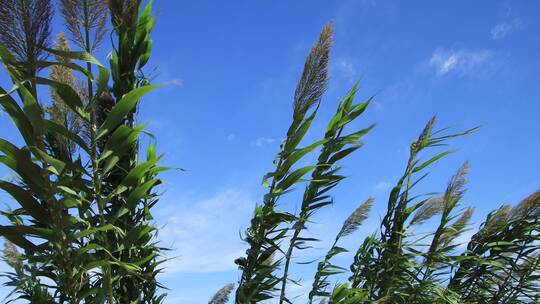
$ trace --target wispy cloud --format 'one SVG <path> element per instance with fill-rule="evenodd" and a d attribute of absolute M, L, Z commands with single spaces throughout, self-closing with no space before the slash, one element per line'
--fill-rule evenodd
<path fill-rule="evenodd" d="M 160 210 L 160 215 L 166 219 L 166 225 L 160 232 L 159 237 L 164 245 L 174 247 L 169 256 L 174 257 L 165 268 L 165 275 L 170 275 L 174 273 L 206 273 L 232 270 L 236 268 L 234 260 L 243 254 L 244 246 L 239 237 L 239 231 L 249 220 L 254 202 L 250 194 L 238 189 L 227 189 L 208 198 L 199 200 L 185 200 L 179 203 L 175 203 L 175 208 L 170 207 Z"/>
<path fill-rule="evenodd" d="M 261 137 L 254 142 L 255 146 L 260 147 L 264 146 L 265 145 L 274 143 L 276 140 L 275 138 Z"/>
<path fill-rule="evenodd" d="M 461 76 L 484 72 L 486 68 L 492 67 L 492 59 L 494 59 L 494 53 L 489 50 L 447 50 L 440 48 L 435 50 L 429 61 L 429 65 L 434 69 L 437 76 L 444 76 L 451 73 L 454 73 Z"/>
<path fill-rule="evenodd" d="M 378 192 L 382 192 L 388 190 L 392 187 L 392 184 L 390 182 L 386 181 L 380 181 L 374 185 L 374 190 Z"/>
<path fill-rule="evenodd" d="M 343 57 L 339 57 L 334 60 L 331 66 L 332 72 L 338 77 L 346 79 L 350 83 L 358 81 L 359 74 L 355 65 L 351 59 Z"/>
<path fill-rule="evenodd" d="M 237 136 L 233 133 L 229 134 L 228 134 L 226 138 L 228 140 L 226 141 L 231 141 L 235 139 L 236 137 Z"/>
<path fill-rule="evenodd" d="M 521 28 L 522 24 L 521 20 L 519 18 L 515 18 L 508 22 L 503 22 L 496 25 L 491 29 L 491 38 L 494 40 L 499 40 L 503 39 L 509 34 L 512 32 Z"/>

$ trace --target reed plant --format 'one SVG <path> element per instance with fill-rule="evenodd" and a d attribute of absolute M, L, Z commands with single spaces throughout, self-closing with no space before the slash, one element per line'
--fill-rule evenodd
<path fill-rule="evenodd" d="M 155 23 L 150 2 L 143 4 L 141 0 L 58 0 L 66 34 L 59 34 L 54 44 L 51 35 L 53 2 L 45 0 L 0 0 L 0 58 L 6 74 L 12 83 L 10 88 L 0 88 L 0 107 L 13 122 L 20 139 L 17 143 L 0 138 L 0 163 L 15 175 L 0 180 L 0 189 L 13 198 L 12 208 L 1 210 L 5 225 L 0 225 L 0 234 L 4 239 L 3 260 L 11 269 L 4 274 L 5 285 L 12 288 L 6 302 L 54 303 L 163 303 L 166 295 L 158 279 L 167 249 L 159 245 L 152 210 L 159 201 L 160 173 L 169 169 L 160 165 L 161 158 L 154 144 L 143 145 L 141 139 L 149 133 L 137 122 L 138 106 L 144 96 L 156 88 L 143 72 L 152 50 L 151 33 Z M 313 263 L 313 279 L 303 299 L 308 303 L 360 304 L 365 303 L 534 303 L 539 302 L 540 254 L 540 191 L 535 192 L 515 206 L 505 205 L 490 213 L 466 245 L 459 243 L 470 224 L 474 208 L 463 204 L 469 167 L 466 161 L 442 188 L 426 194 L 417 192 L 418 185 L 428 177 L 428 169 L 454 151 L 445 148 L 449 141 L 475 132 L 476 128 L 458 132 L 437 128 L 434 116 L 411 144 L 404 171 L 390 191 L 379 227 L 358 243 L 349 266 L 336 262 L 335 257 L 350 250 L 341 241 L 359 231 L 375 202 L 372 198 L 359 198 L 363 202 L 346 218 L 326 253 Z M 361 121 L 373 100 L 358 101 L 358 86 L 354 85 L 336 105 L 336 109 L 318 140 L 306 143 L 306 136 L 318 114 L 322 98 L 328 86 L 328 69 L 333 38 L 333 25 L 327 24 L 310 51 L 294 93 L 291 122 L 273 162 L 274 168 L 262 177 L 265 193 L 242 237 L 247 247 L 245 255 L 235 261 L 241 271 L 238 284 L 228 283 L 209 300 L 210 304 L 294 303 L 290 285 L 301 283 L 293 275 L 294 259 L 309 250 L 318 239 L 305 234 L 316 213 L 335 203 L 332 195 L 344 178 L 340 164 L 361 148 L 363 137 L 375 127 Z M 112 45 L 108 68 L 96 59 L 96 53 L 110 29 Z M 419 235 L 417 228 L 428 221 L 436 223 L 432 232 Z M 296 188 L 302 188 L 296 213 L 289 204 Z"/>
<path fill-rule="evenodd" d="M 152 144 L 146 147 L 146 158 L 139 157 L 140 140 L 145 128 L 136 124 L 133 118 L 141 98 L 156 87 L 145 78 L 141 70 L 149 59 L 151 41 L 149 35 L 154 23 L 149 2 L 144 8 L 139 1 L 125 1 L 67 0 L 59 2 L 68 32 L 79 50 L 71 52 L 63 35 L 54 49 L 46 44 L 50 18 L 31 15 L 34 27 L 2 27 L 0 58 L 14 86 L 7 90 L 0 87 L 0 104 L 13 121 L 24 142 L 23 146 L 18 146 L 4 139 L 0 140 L 1 162 L 16 174 L 16 179 L 0 181 L 0 188 L 12 196 L 19 206 L 3 213 L 11 224 L 0 226 L 0 234 L 6 239 L 5 258 L 14 271 L 7 274 L 7 285 L 14 288 L 11 300 L 24 299 L 34 303 L 161 303 L 165 296 L 156 277 L 160 270 L 162 248 L 158 246 L 155 238 L 156 228 L 152 222 L 151 210 L 158 200 L 156 189 L 160 183 L 158 173 L 167 169 L 158 165 L 161 158 Z M 119 37 L 109 70 L 92 56 L 103 37 L 108 10 L 112 16 L 114 33 Z M 41 33 L 30 41 L 40 55 L 19 54 L 18 44 L 8 43 L 27 31 Z M 50 0 L 15 1 L 21 8 L 35 7 L 52 14 Z M 52 90 L 52 103 L 37 89 L 38 85 Z M 2 13 L 15 8 L 6 1 L 1 2 Z M 36 71 L 50 67 L 50 77 L 44 77 Z M 23 14 L 16 9 L 12 14 Z"/>
<path fill-rule="evenodd" d="M 410 146 L 408 159 L 402 176 L 398 179 L 388 195 L 387 208 L 377 231 L 371 231 L 359 246 L 349 267 L 334 264 L 331 259 L 348 249 L 338 246 L 339 239 L 355 232 L 367 217 L 373 203 L 372 198 L 360 205 L 346 220 L 326 254 L 318 261 L 310 291 L 305 296 L 308 303 L 337 303 L 348 304 L 373 303 L 536 303 L 539 297 L 540 253 L 539 238 L 540 193 L 536 192 L 515 207 L 506 205 L 491 213 L 467 245 L 466 250 L 461 251 L 460 235 L 471 228 L 470 221 L 474 208 L 462 206 L 469 167 L 468 161 L 452 176 L 444 192 L 416 193 L 418 186 L 428 175 L 430 166 L 454 152 L 445 148 L 450 140 L 474 133 L 478 128 L 453 133 L 446 129 L 436 129 L 436 117 L 432 117 Z M 257 207 L 244 239 L 248 247 L 245 257 L 236 260 L 242 273 L 236 292 L 235 303 L 292 303 L 294 299 L 287 297 L 287 286 L 300 283 L 289 276 L 294 253 L 309 249 L 316 238 L 301 236 L 313 214 L 333 203 L 332 190 L 345 178 L 338 174 L 340 167 L 338 163 L 362 146 L 360 138 L 371 130 L 373 126 L 344 135 L 344 128 L 366 110 L 371 100 L 355 103 L 356 85 L 340 102 L 321 139 L 298 149 L 300 139 L 295 132 L 288 132 L 276 158 L 276 170 L 265 175 L 264 185 L 270 186 L 261 206 Z M 315 89 L 310 95 L 318 97 L 315 108 L 308 117 L 308 128 L 317 111 L 322 93 L 318 80 L 328 76 L 308 78 L 313 72 L 313 62 L 324 62 L 324 67 L 319 69 L 320 73 L 326 73 L 330 44 L 323 43 L 331 40 L 328 24 L 309 54 L 295 94 L 292 128 L 302 123 L 296 121 L 298 110 L 298 92 L 311 87 Z M 297 215 L 286 212 L 288 206 L 277 205 L 277 199 L 292 191 L 291 186 L 305 185 Z M 438 217 L 435 229 L 429 233 L 418 234 L 414 231 L 419 225 Z M 318 153 L 317 161 L 314 165 L 294 167 L 297 161 L 314 153 Z M 321 49 L 325 50 L 323 60 L 315 60 Z M 282 179 L 287 179 L 286 187 L 275 187 L 283 184 Z"/>

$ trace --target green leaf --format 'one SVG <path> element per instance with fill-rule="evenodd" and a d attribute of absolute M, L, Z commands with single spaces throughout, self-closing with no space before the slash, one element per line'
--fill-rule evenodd
<path fill-rule="evenodd" d="M 42 61 L 38 61 L 34 63 L 33 63 L 36 67 L 43 68 L 45 68 L 53 66 L 61 66 L 66 67 L 72 70 L 80 72 L 86 76 L 87 77 L 93 80 L 93 75 L 85 68 L 79 65 L 72 62 L 61 61 L 57 62 Z"/>
<path fill-rule="evenodd" d="M 139 134 L 143 128 L 143 126 L 138 126 L 133 129 L 122 124 L 113 134 L 109 140 L 106 145 L 105 150 L 99 160 L 101 163 L 105 158 L 106 162 L 103 168 L 103 173 L 106 174 L 110 171 L 123 156 L 130 151 L 134 144 L 138 139 Z"/>
<path fill-rule="evenodd" d="M 329 123 L 326 130 L 327 133 L 334 129 L 334 127 L 338 126 L 340 124 L 338 124 L 343 117 L 343 111 L 341 108 L 332 118 Z"/>
<path fill-rule="evenodd" d="M 43 112 L 40 106 L 30 92 L 22 85 L 18 88 L 23 104 L 23 110 L 26 116 L 32 125 L 35 135 L 43 135 Z"/>
<path fill-rule="evenodd" d="M 30 154 L 28 148 L 24 148 L 17 151 L 13 158 L 15 167 L 12 168 L 22 179 L 30 189 L 39 195 L 44 194 L 44 182 L 42 173 L 43 173 L 42 169 L 33 162 Z"/>
<path fill-rule="evenodd" d="M 29 192 L 18 186 L 14 184 L 4 181 L 0 181 L 0 189 L 2 189 L 11 195 L 24 209 L 27 213 L 38 221 L 42 223 L 48 223 L 49 220 L 46 209 L 42 206 L 39 203 Z"/>
<path fill-rule="evenodd" d="M 0 104 L 5 112 L 10 116 L 19 131 L 28 145 L 33 145 L 35 139 L 33 133 L 33 129 L 31 124 L 28 118 L 22 110 L 14 99 L 0 86 Z"/>
<path fill-rule="evenodd" d="M 94 234 L 98 232 L 101 232 L 113 230 L 118 231 L 122 234 L 122 231 L 117 227 L 111 224 L 104 224 L 106 225 L 96 228 L 92 228 L 81 230 L 80 232 L 76 233 L 73 235 L 73 239 L 78 239 Z"/>
<path fill-rule="evenodd" d="M 47 163 L 48 164 L 53 166 L 55 170 L 56 171 L 52 172 L 58 176 L 62 173 L 66 166 L 66 163 L 53 157 L 49 155 L 45 152 L 35 147 L 31 147 L 32 152 L 40 159 Z"/>
<path fill-rule="evenodd" d="M 332 155 L 332 156 L 328 161 L 329 164 L 333 164 L 349 155 L 350 154 L 355 151 L 360 147 L 358 146 L 353 146 L 348 148 L 347 148 L 340 151 Z"/>
<path fill-rule="evenodd" d="M 316 113 L 316 111 L 314 111 L 308 118 L 304 120 L 300 126 L 299 125 L 298 129 L 290 130 L 289 131 L 287 135 L 288 139 L 283 149 L 286 153 L 291 151 L 296 148 L 305 135 L 306 133 L 309 129 L 315 117 Z"/>
<path fill-rule="evenodd" d="M 144 197 L 145 197 L 150 190 L 158 181 L 159 180 L 153 179 L 144 183 L 138 187 L 133 190 L 129 195 L 126 201 L 127 206 L 128 210 L 134 208 L 139 201 Z"/>
<path fill-rule="evenodd" d="M 415 167 L 414 168 L 412 172 L 415 173 L 423 169 L 431 164 L 436 161 L 440 159 L 449 154 L 453 153 L 453 151 L 446 151 L 441 153 L 440 153 L 431 158 L 420 165 Z"/>
<path fill-rule="evenodd" d="M 88 121 L 89 119 L 89 115 L 83 111 L 83 103 L 79 95 L 71 86 L 61 82 L 50 79 L 39 77 L 37 77 L 37 82 L 41 84 L 47 85 L 53 88 L 55 92 L 59 95 L 63 102 L 67 105 L 76 113 L 82 118 Z"/>
<path fill-rule="evenodd" d="M 145 226 L 133 228 L 127 233 L 125 238 L 123 239 L 123 243 L 126 248 L 130 248 L 131 247 L 133 243 L 137 242 L 139 239 L 153 231 L 157 229 L 156 228 L 151 226 L 145 225 Z"/>
<path fill-rule="evenodd" d="M 46 51 L 54 55 L 61 57 L 75 60 L 79 60 L 93 64 L 102 67 L 104 67 L 100 62 L 89 53 L 85 51 L 70 51 L 60 50 L 56 49 L 44 48 Z"/>
<path fill-rule="evenodd" d="M 149 161 L 155 158 L 156 156 L 156 145 L 154 144 L 149 144 L 147 148 L 146 155 L 147 161 Z"/>
<path fill-rule="evenodd" d="M 100 98 L 101 95 L 107 88 L 110 76 L 109 71 L 105 68 L 103 67 L 99 67 L 99 71 L 97 83 L 96 96 Z"/>
<path fill-rule="evenodd" d="M 35 133 L 39 135 L 43 134 L 43 130 L 42 125 L 43 114 L 42 110 L 40 106 L 36 101 L 34 97 L 28 90 L 24 85 L 30 80 L 26 79 L 19 79 L 13 76 L 12 77 L 14 83 L 10 91 L 6 92 L 4 89 L 0 88 L 0 100 L 4 101 L 2 102 L 4 107 L 7 105 L 3 104 L 7 101 L 9 105 L 12 110 L 16 110 L 16 108 L 19 108 L 16 102 L 10 96 L 13 92 L 17 91 L 23 103 L 22 111 L 27 118 L 33 129 Z M 23 129 L 19 131 L 23 134 Z"/>
<path fill-rule="evenodd" d="M 290 168 L 293 165 L 304 156 L 323 144 L 327 142 L 328 141 L 323 139 L 316 142 L 308 146 L 295 151 L 288 156 L 285 160 L 283 164 L 280 169 L 283 172 L 287 172 Z"/>
<path fill-rule="evenodd" d="M 348 115 L 348 120 L 351 121 L 355 119 L 355 118 L 363 113 L 372 101 L 373 97 L 369 97 L 368 101 L 357 104 L 356 104 Z"/>
<path fill-rule="evenodd" d="M 76 134 L 67 129 L 66 127 L 53 121 L 49 120 L 45 120 L 44 123 L 45 129 L 49 132 L 53 134 L 59 134 L 72 141 L 75 143 L 82 149 L 89 154 L 91 154 L 91 151 L 84 140 Z"/>
<path fill-rule="evenodd" d="M 155 158 L 150 161 L 139 164 L 139 165 L 132 169 L 130 171 L 123 180 L 120 185 L 120 186 L 127 187 L 131 187 L 135 185 L 145 177 L 146 173 L 150 171 L 150 170 L 161 158 L 160 156 L 159 158 Z"/>
<path fill-rule="evenodd" d="M 58 189 L 73 196 L 78 196 L 78 193 L 72 189 L 68 187 L 60 185 L 61 186 L 57 186 Z"/>
<path fill-rule="evenodd" d="M 0 235 L 6 238 L 7 239 L 11 242 L 20 247 L 31 252 L 35 251 L 37 248 L 37 246 L 25 238 L 19 233 L 11 229 L 6 226 L 1 226 L 0 224 Z"/>
<path fill-rule="evenodd" d="M 21 236 L 23 235 L 27 235 L 40 238 L 49 239 L 53 238 L 53 231 L 49 229 L 43 228 L 35 228 L 37 227 L 19 225 L 5 226 L 0 225 L 0 234 L 4 234 L 8 235 L 13 233 Z"/>
<path fill-rule="evenodd" d="M 14 145 L 8 141 L 1 138 L 0 139 L 0 151 L 7 155 L 8 155 L 12 157 L 16 154 L 19 149 Z"/>
<path fill-rule="evenodd" d="M 155 85 L 148 85 L 138 88 L 134 89 L 123 96 L 119 102 L 112 108 L 104 122 L 100 128 L 98 133 L 97 138 L 98 139 L 110 132 L 118 126 L 125 118 L 129 113 L 133 111 L 141 97 L 159 86 Z"/>
<path fill-rule="evenodd" d="M 303 176 L 315 168 L 317 166 L 306 166 L 296 170 L 291 173 L 280 182 L 277 184 L 276 189 L 278 189 L 278 192 L 282 192 L 286 190 L 292 185 L 297 182 L 300 181 Z"/>
<path fill-rule="evenodd" d="M 104 259 L 103 260 L 99 260 L 93 261 L 84 265 L 83 268 L 84 269 L 88 271 L 89 270 L 91 270 L 95 268 L 99 268 L 113 264 L 109 261 Z"/>

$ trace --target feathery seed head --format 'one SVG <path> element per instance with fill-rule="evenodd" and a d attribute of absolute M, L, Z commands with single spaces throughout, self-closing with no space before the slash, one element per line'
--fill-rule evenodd
<path fill-rule="evenodd" d="M 489 216 L 483 228 L 478 232 L 478 237 L 483 238 L 489 236 L 497 232 L 508 222 L 509 216 L 513 208 L 509 205 L 504 205 Z"/>
<path fill-rule="evenodd" d="M 449 244 L 459 236 L 464 230 L 467 226 L 472 215 L 474 211 L 474 207 L 469 207 L 448 229 L 446 232 L 441 235 L 441 242 L 445 247 Z"/>
<path fill-rule="evenodd" d="M 107 6 L 107 0 L 89 0 L 85 1 L 75 0 L 61 0 L 61 12 L 64 18 L 65 26 L 70 33 L 73 41 L 82 49 L 89 49 L 91 52 L 96 50 L 103 38 L 106 31 L 106 24 L 108 11 Z M 85 27 L 87 27 L 89 31 L 93 31 L 93 40 L 88 47 L 85 35 Z"/>
<path fill-rule="evenodd" d="M 320 101 L 322 95 L 326 89 L 328 84 L 328 66 L 329 54 L 333 39 L 333 26 L 329 22 L 323 29 L 318 40 L 312 48 L 306 60 L 303 72 L 295 90 L 294 101 L 294 110 L 293 115 L 295 120 L 301 120 L 309 109 Z"/>
<path fill-rule="evenodd" d="M 209 304 L 226 304 L 229 300 L 229 296 L 233 289 L 234 289 L 235 285 L 234 283 L 229 283 L 217 291 L 209 302 Z"/>
<path fill-rule="evenodd" d="M 14 244 L 7 240 L 5 240 L 4 244 L 3 253 L 4 261 L 11 267 L 15 269 L 19 268 L 22 266 L 21 255 Z"/>
<path fill-rule="evenodd" d="M 50 25 L 53 14 L 52 1 L 48 0 L 27 0 L 23 1 L 17 0 L 0 0 L 0 43 L 4 45 L 15 57 L 17 61 L 27 62 L 31 65 L 37 61 L 43 59 L 47 56 L 43 48 L 49 46 L 50 32 Z M 29 69 L 35 68 L 30 65 Z"/>
<path fill-rule="evenodd" d="M 522 201 L 511 211 L 510 218 L 512 220 L 517 220 L 527 218 L 534 218 L 540 215 L 540 190 L 537 191 L 530 195 Z"/>
<path fill-rule="evenodd" d="M 362 223 L 367 218 L 373 204 L 374 200 L 373 198 L 370 198 L 360 205 L 345 221 L 339 234 L 341 236 L 346 236 L 356 231 Z"/>
<path fill-rule="evenodd" d="M 429 139 L 430 138 L 433 127 L 436 121 L 436 116 L 433 116 L 428 122 L 421 133 L 420 134 L 417 140 L 412 143 L 410 148 L 411 152 L 420 150 L 426 146 Z"/>
<path fill-rule="evenodd" d="M 444 201 L 444 208 L 448 208 L 452 209 L 459 202 L 463 196 L 465 192 L 465 186 L 467 182 L 467 175 L 469 171 L 469 164 L 467 160 L 460 168 L 455 174 L 452 178 L 448 185 L 445 193 L 443 197 Z"/>
<path fill-rule="evenodd" d="M 441 197 L 438 197 L 431 199 L 422 206 L 415 214 L 411 222 L 411 225 L 420 224 L 426 221 L 442 211 L 444 206 L 444 199 Z"/>

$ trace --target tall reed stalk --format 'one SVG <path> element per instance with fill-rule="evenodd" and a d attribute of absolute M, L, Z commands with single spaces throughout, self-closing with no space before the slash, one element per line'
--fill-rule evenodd
<path fill-rule="evenodd" d="M 61 1 L 62 11 L 68 31 L 75 42 L 83 50 L 72 52 L 65 46 L 53 50 L 41 43 L 38 48 L 44 55 L 34 61 L 25 56 L 14 56 L 10 50 L 0 43 L 0 57 L 14 85 L 8 92 L 0 87 L 0 105 L 11 118 L 24 141 L 24 146 L 18 147 L 6 140 L 0 139 L 0 161 L 18 175 L 15 181 L 0 180 L 0 187 L 14 198 L 20 207 L 3 213 L 13 224 L 0 227 L 0 234 L 10 241 L 6 251 L 17 257 L 17 262 L 10 263 L 15 271 L 8 275 L 7 285 L 14 287 L 14 296 L 37 303 L 61 302 L 78 303 L 131 303 L 138 300 L 147 303 L 161 303 L 166 295 L 159 294 L 160 285 L 156 279 L 161 249 L 154 240 L 156 228 L 152 225 L 150 209 L 157 203 L 156 187 L 161 183 L 156 174 L 167 169 L 157 165 L 160 159 L 153 144 L 148 147 L 146 161 L 136 157 L 142 127 L 134 124 L 134 115 L 141 97 L 156 87 L 148 84 L 142 75 L 130 80 L 136 85 L 126 87 L 122 83 L 127 80 L 117 74 L 120 69 L 131 69 L 137 74 L 148 60 L 150 52 L 149 34 L 153 25 L 150 3 L 142 11 L 138 1 L 124 1 L 124 5 L 131 7 L 131 11 L 122 11 L 134 24 L 126 29 L 133 41 L 120 41 L 132 49 L 122 54 L 122 62 L 128 62 L 132 65 L 119 68 L 115 60 L 111 61 L 113 73 L 112 87 L 125 87 L 114 100 L 109 93 L 110 72 L 92 56 L 104 33 L 107 4 L 99 0 Z M 54 103 L 45 112 L 42 105 L 48 103 L 36 93 L 35 85 L 47 86 L 53 90 Z M 47 79 L 36 74 L 29 76 L 26 71 L 30 66 L 32 71 L 50 67 L 57 72 Z M 73 128 L 72 121 L 58 118 L 69 114 L 77 118 L 85 131 Z M 80 76 L 86 79 L 85 91 L 79 88 L 76 79 Z M 44 61 L 45 55 L 52 55 L 57 61 Z M 69 153 L 58 153 L 69 144 Z M 79 74 L 73 81 L 69 80 L 72 72 Z M 53 284 L 43 281 L 43 277 L 49 278 Z M 6 11 L 5 0 L 0 6 Z M 15 245 L 23 251 L 12 248 L 10 244 Z M 92 74 L 95 68 L 99 75 Z"/>
<path fill-rule="evenodd" d="M 12 86 L 8 89 L 0 88 L 0 107 L 12 121 L 20 138 L 12 142 L 0 137 L 0 164 L 13 172 L 15 178 L 0 178 L 0 189 L 12 198 L 13 206 L 0 212 L 7 224 L 0 225 L 0 236 L 5 237 L 3 259 L 11 270 L 3 275 L 12 291 L 7 302 L 52 303 L 163 303 L 165 297 L 158 279 L 165 249 L 156 242 L 157 228 L 153 222 L 152 209 L 159 201 L 160 172 L 168 169 L 159 165 L 161 158 L 154 144 L 143 146 L 144 127 L 137 123 L 138 106 L 144 96 L 155 88 L 142 71 L 150 57 L 152 45 L 150 34 L 155 24 L 150 1 L 145 5 L 139 0 L 59 0 L 66 31 L 77 49 L 73 52 L 64 35 L 60 35 L 54 48 L 50 47 L 52 2 L 45 0 L 0 0 L 0 59 Z M 404 172 L 391 190 L 378 230 L 372 232 L 360 243 L 348 268 L 335 262 L 335 256 L 349 251 L 339 241 L 355 232 L 367 218 L 373 203 L 372 198 L 358 206 L 344 222 L 330 247 L 317 264 L 307 302 L 339 304 L 388 303 L 424 304 L 429 303 L 539 303 L 540 297 L 540 191 L 536 191 L 515 206 L 504 205 L 489 214 L 462 250 L 460 240 L 469 228 L 473 207 L 462 207 L 469 167 L 467 162 L 455 173 L 441 193 L 417 194 L 418 186 L 428 175 L 427 170 L 453 152 L 443 147 L 451 140 L 473 133 L 477 128 L 453 134 L 446 129 L 436 130 L 434 116 L 411 145 Z M 342 99 L 319 140 L 305 144 L 304 139 L 318 113 L 322 97 L 328 85 L 328 68 L 334 29 L 330 24 L 325 26 L 309 54 L 294 94 L 292 120 L 274 161 L 274 169 L 262 178 L 266 192 L 243 236 L 247 246 L 246 254 L 235 261 L 241 272 L 238 285 L 227 284 L 212 297 L 209 304 L 226 304 L 233 293 L 235 304 L 247 304 L 267 302 L 292 303 L 289 284 L 299 282 L 291 277 L 295 256 L 309 249 L 316 238 L 306 237 L 304 233 L 316 212 L 333 203 L 332 192 L 345 177 L 340 174 L 340 163 L 362 146 L 361 139 L 374 127 L 358 128 L 355 123 L 372 101 L 356 102 L 357 85 Z M 107 15 L 110 15 L 113 48 L 108 69 L 93 56 L 106 33 Z M 288 213 L 282 199 L 300 185 L 305 186 L 297 214 Z M 436 223 L 432 232 L 418 235 L 416 228 L 432 220 Z M 41 94 L 41 88 L 51 89 L 51 95 Z M 305 164 L 311 155 L 317 156 L 314 163 Z M 332 282 L 347 275 L 347 282 Z"/>
<path fill-rule="evenodd" d="M 357 250 L 349 270 L 331 262 L 335 256 L 348 250 L 337 245 L 340 238 L 348 234 L 346 228 L 354 217 L 359 224 L 364 220 L 371 201 L 361 206 L 347 220 L 328 251 L 318 264 L 307 302 L 352 304 L 369 303 L 533 303 L 539 299 L 540 251 L 538 240 L 540 225 L 537 219 L 540 201 L 538 191 L 515 207 L 505 206 L 489 215 L 482 227 L 472 238 L 465 251 L 460 256 L 460 238 L 469 228 L 474 207 L 462 208 L 461 203 L 464 196 L 468 163 L 464 164 L 451 179 L 442 196 L 436 193 L 416 194 L 417 185 L 428 177 L 427 169 L 449 155 L 454 151 L 439 148 L 446 146 L 448 141 L 473 133 L 477 128 L 451 134 L 447 129 L 435 130 L 434 116 L 410 146 L 409 155 L 404 172 L 389 193 L 386 211 L 381 220 L 380 228 L 365 238 Z M 266 175 L 264 184 L 269 186 L 269 192 L 264 198 L 262 206 L 258 206 L 245 237 L 248 247 L 246 256 L 237 260 L 242 274 L 236 294 L 236 303 L 256 303 L 273 300 L 280 303 L 292 303 L 294 299 L 287 295 L 288 285 L 300 283 L 290 277 L 294 253 L 298 250 L 307 250 L 316 238 L 301 236 L 314 212 L 333 202 L 330 191 L 343 179 L 335 163 L 361 147 L 360 137 L 370 131 L 371 127 L 343 136 L 344 127 L 365 111 L 369 102 L 353 104 L 356 86 L 339 104 L 337 112 L 330 120 L 322 139 L 301 149 L 295 148 L 301 138 L 290 137 L 295 134 L 289 132 L 276 159 L 276 170 Z M 289 186 L 296 183 L 306 183 L 298 215 L 277 210 L 279 198 L 289 191 Z M 295 95 L 307 81 L 312 61 L 315 57 L 326 28 L 309 56 Z M 293 163 L 320 148 L 316 164 L 289 171 Z M 415 233 L 416 228 L 434 217 L 439 217 L 433 232 L 422 234 Z M 334 275 L 349 273 L 348 283 L 338 283 L 331 289 L 329 278 Z M 294 120 L 290 130 L 303 123 Z M 285 187 L 279 187 L 284 179 L 289 179 Z M 294 118 L 299 108 L 295 99 Z M 318 108 L 308 118 L 310 124 Z M 310 172 L 311 178 L 303 179 Z M 329 60 L 325 53 L 324 62 Z"/>

